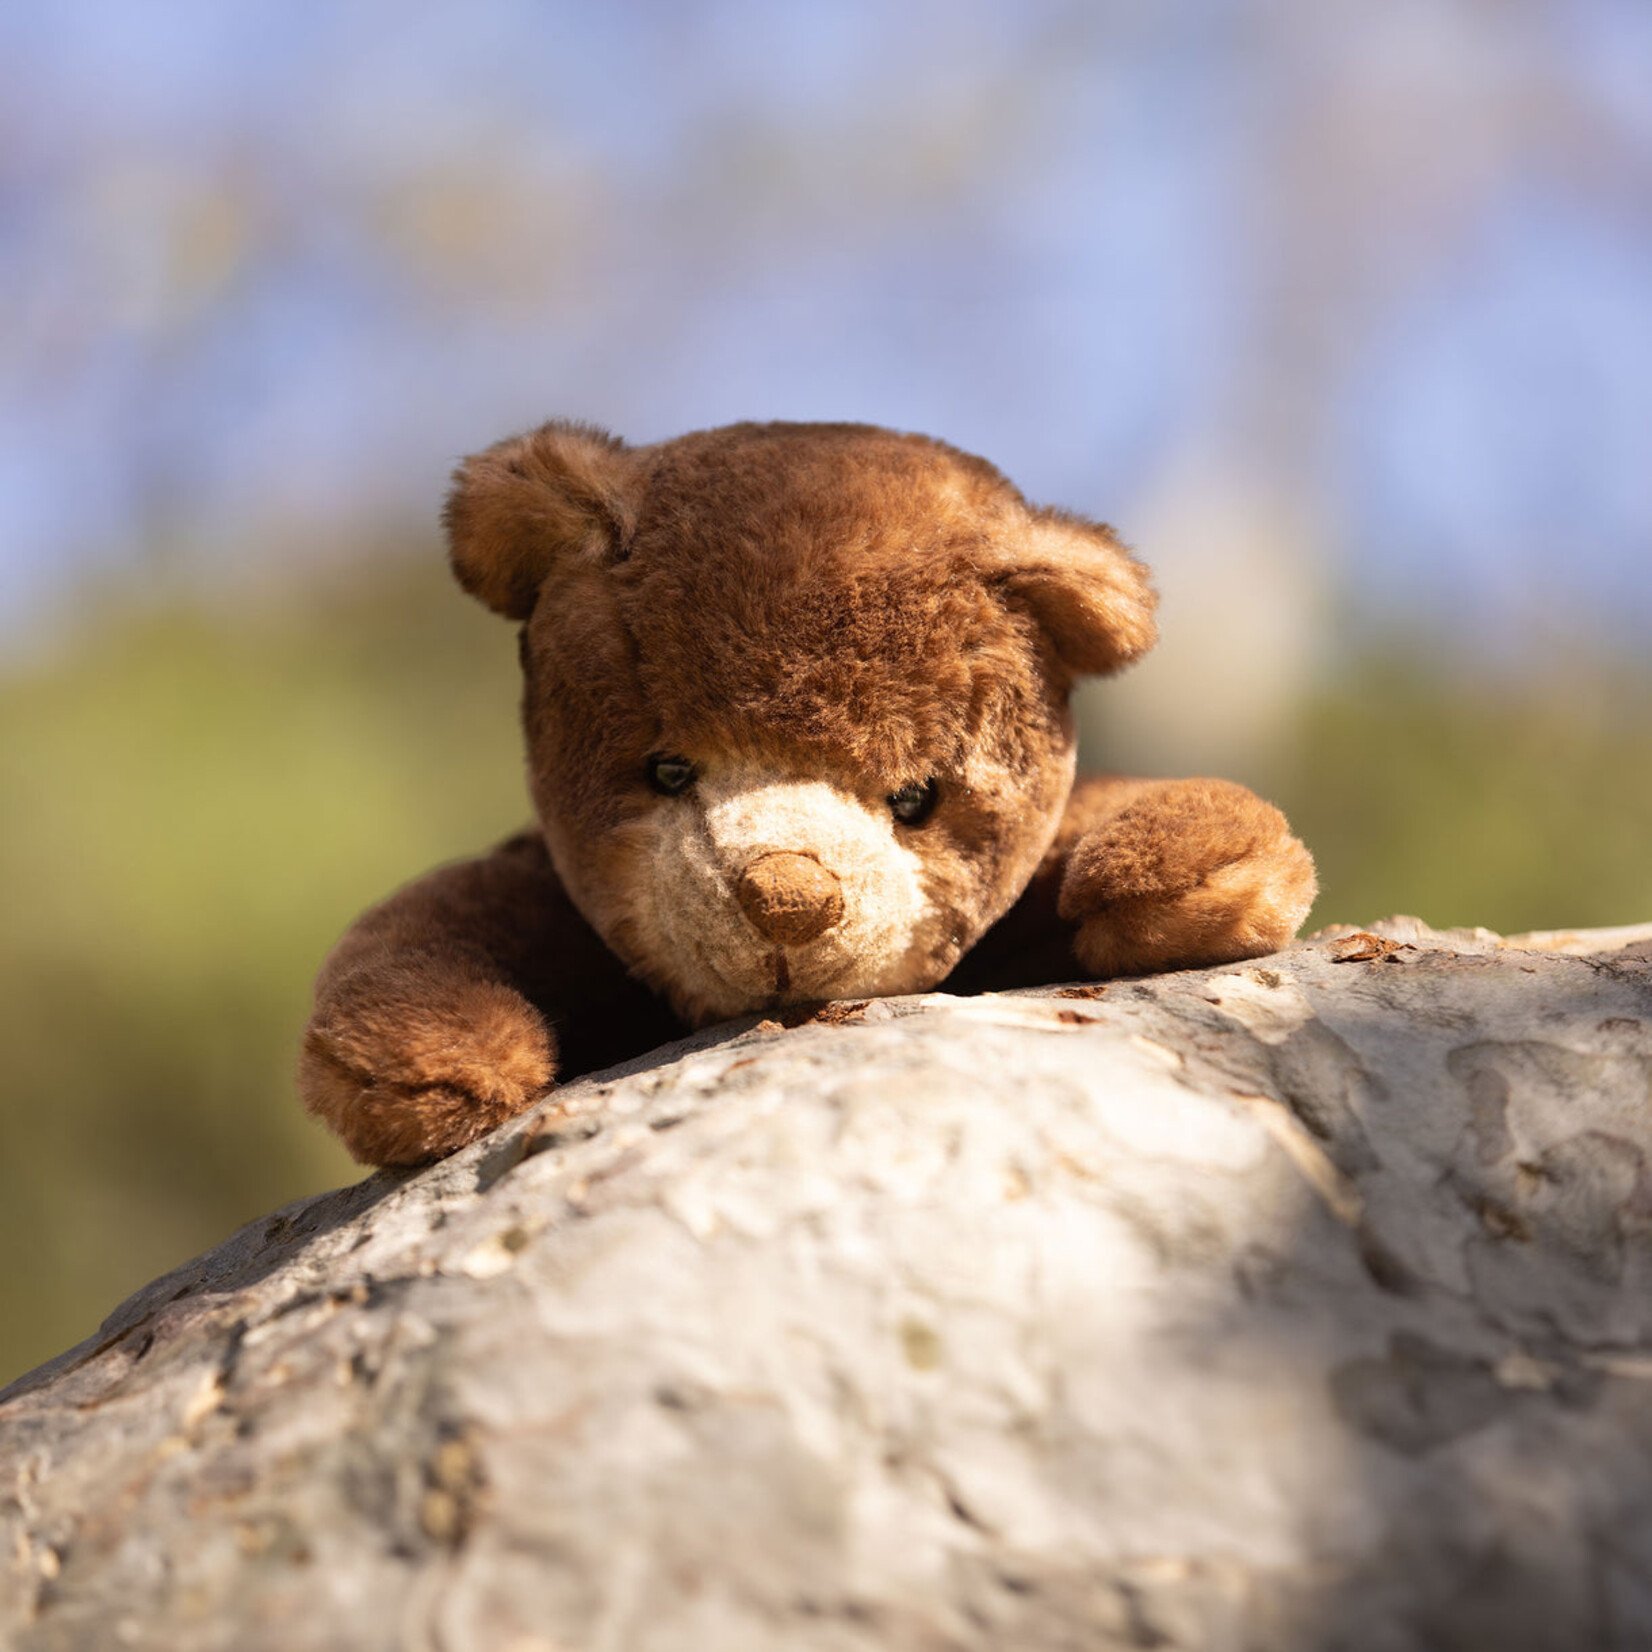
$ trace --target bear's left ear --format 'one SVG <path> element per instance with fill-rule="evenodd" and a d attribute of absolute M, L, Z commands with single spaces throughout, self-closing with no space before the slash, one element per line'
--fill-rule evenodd
<path fill-rule="evenodd" d="M 1157 641 L 1156 596 L 1146 568 L 1129 553 L 1110 528 L 1065 512 L 1050 509 L 1033 511 L 1020 543 L 992 570 L 994 581 L 1009 602 L 1030 612 L 1055 645 L 1059 658 L 1074 675 L 1107 674 L 1118 670 L 1146 652 Z"/>
<path fill-rule="evenodd" d="M 543 582 L 559 561 L 575 558 L 597 564 L 620 556 L 634 527 L 639 479 L 635 456 L 623 441 L 591 425 L 555 420 L 532 432 L 500 442 L 460 463 L 442 514 L 452 565 L 460 585 L 494 611 L 520 622 L 530 617 Z"/>

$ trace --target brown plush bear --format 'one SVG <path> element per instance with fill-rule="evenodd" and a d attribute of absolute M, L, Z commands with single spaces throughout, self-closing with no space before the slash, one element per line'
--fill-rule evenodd
<path fill-rule="evenodd" d="M 934 440 L 859 425 L 742 424 L 636 449 L 591 427 L 555 422 L 475 455 L 460 467 L 444 514 L 454 568 L 464 588 L 519 625 L 528 770 L 540 824 L 480 858 L 435 870 L 358 919 L 322 968 L 301 1064 L 303 1098 L 362 1161 L 402 1165 L 448 1153 L 488 1131 L 560 1080 L 634 1056 L 696 1024 L 798 1002 L 947 989 L 963 992 L 1231 961 L 1272 951 L 1293 937 L 1316 893 L 1312 861 L 1277 810 L 1235 783 L 1074 778 L 1075 740 L 1068 695 L 1078 675 L 1117 671 L 1153 644 L 1155 598 L 1146 573 L 1105 526 L 1030 504 L 992 465 Z"/>

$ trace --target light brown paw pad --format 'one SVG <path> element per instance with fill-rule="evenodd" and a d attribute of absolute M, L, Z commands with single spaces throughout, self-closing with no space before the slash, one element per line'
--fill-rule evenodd
<path fill-rule="evenodd" d="M 1149 896 L 1109 902 L 1084 920 L 1075 939 L 1075 953 L 1086 971 L 1099 977 L 1227 963 L 1276 951 L 1292 939 L 1306 917 L 1316 893 L 1313 864 L 1305 849 L 1292 838 L 1287 849 L 1239 860 L 1215 870 L 1196 887 L 1168 898 Z"/>

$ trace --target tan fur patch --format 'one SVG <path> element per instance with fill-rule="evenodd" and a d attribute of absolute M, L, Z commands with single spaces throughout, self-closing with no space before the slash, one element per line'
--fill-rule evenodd
<path fill-rule="evenodd" d="M 764 1005 L 904 989 L 924 973 L 913 961 L 932 947 L 933 913 L 925 893 L 922 859 L 900 842 L 887 806 L 872 806 L 823 781 L 793 779 L 754 767 L 711 765 L 689 793 L 659 802 L 633 834 L 638 851 L 624 891 L 622 926 L 639 972 L 653 979 L 692 1018 L 727 1015 Z M 836 922 L 807 939 L 788 943 L 758 929 L 740 898 L 739 884 L 749 868 L 777 855 L 806 855 L 835 883 L 841 910 Z"/>

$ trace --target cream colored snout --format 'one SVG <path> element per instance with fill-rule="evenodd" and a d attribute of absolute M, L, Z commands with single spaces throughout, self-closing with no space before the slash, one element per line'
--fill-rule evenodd
<path fill-rule="evenodd" d="M 660 975 L 684 1014 L 694 1019 L 737 1014 L 773 1003 L 906 990 L 912 983 L 907 960 L 923 949 L 924 926 L 932 921 L 921 863 L 914 849 L 898 841 L 889 808 L 824 781 L 731 767 L 710 770 L 676 803 L 653 811 L 646 884 L 634 910 L 634 947 Z"/>
<path fill-rule="evenodd" d="M 735 884 L 735 895 L 744 914 L 761 936 L 779 945 L 801 945 L 816 939 L 835 926 L 844 915 L 844 897 L 839 879 L 816 859 L 799 853 L 776 852 L 761 855 L 745 867 Z"/>

